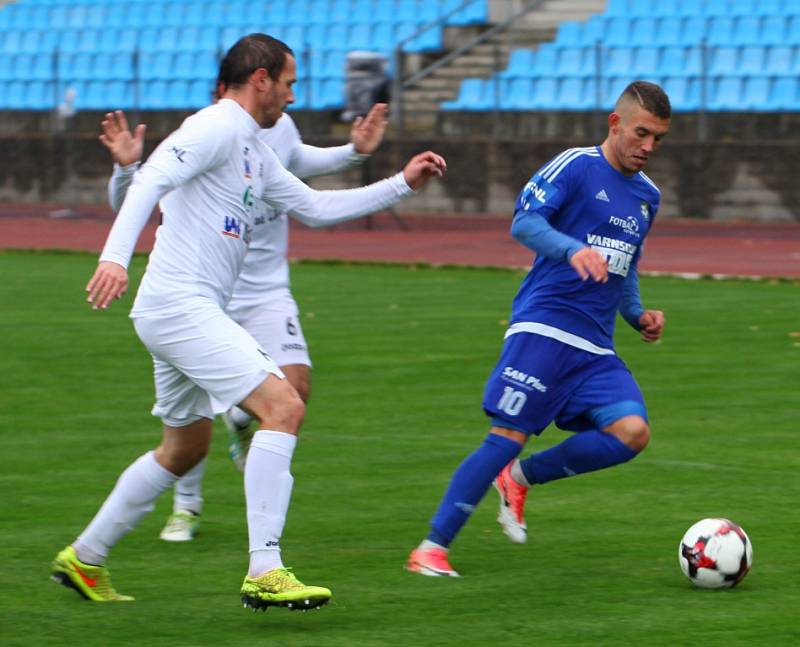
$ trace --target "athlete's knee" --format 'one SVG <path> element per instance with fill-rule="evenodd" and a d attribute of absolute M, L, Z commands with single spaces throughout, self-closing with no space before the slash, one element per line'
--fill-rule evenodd
<path fill-rule="evenodd" d="M 648 445 L 650 438 L 650 431 L 648 423 L 644 418 L 634 415 L 626 416 L 616 421 L 604 429 L 604 431 L 613 435 L 629 448 L 638 453 L 644 450 Z"/>
<path fill-rule="evenodd" d="M 304 418 L 306 409 L 304 401 L 294 388 L 283 389 L 271 399 L 258 417 L 262 428 L 296 434 Z"/>

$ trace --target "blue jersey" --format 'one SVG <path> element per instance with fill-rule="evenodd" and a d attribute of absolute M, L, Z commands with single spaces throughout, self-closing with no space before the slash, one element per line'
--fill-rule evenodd
<path fill-rule="evenodd" d="M 582 281 L 566 259 L 552 259 L 538 254 L 513 303 L 511 319 L 512 328 L 524 330 L 525 323 L 533 322 L 563 341 L 583 340 L 600 349 L 613 349 L 614 327 L 626 277 L 635 270 L 643 243 L 659 207 L 660 191 L 642 171 L 627 177 L 609 164 L 598 147 L 569 149 L 557 156 L 537 172 L 526 185 L 516 201 L 515 214 L 534 212 L 544 217 L 553 228 L 598 251 L 608 260 L 609 278 L 607 283 L 597 283 L 590 279 Z"/>

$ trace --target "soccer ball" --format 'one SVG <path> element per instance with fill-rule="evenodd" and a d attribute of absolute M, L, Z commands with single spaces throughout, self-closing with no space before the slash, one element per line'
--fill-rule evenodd
<path fill-rule="evenodd" d="M 748 536 L 740 526 L 728 519 L 716 518 L 708 518 L 700 521 L 691 526 L 684 535 L 679 546 L 679 563 L 684 574 L 697 586 L 703 588 L 729 588 L 737 585 L 747 575 L 752 563 L 752 546 Z"/>

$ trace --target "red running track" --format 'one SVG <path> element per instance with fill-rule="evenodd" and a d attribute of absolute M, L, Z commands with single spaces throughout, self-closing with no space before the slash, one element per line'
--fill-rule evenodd
<path fill-rule="evenodd" d="M 451 215 L 403 215 L 398 218 L 383 214 L 327 230 L 311 230 L 298 225 L 291 229 L 290 257 L 294 259 L 316 259 L 491 266 L 529 267 L 533 254 L 508 236 L 509 218 L 501 216 Z M 658 221 L 647 240 L 645 253 L 640 268 L 643 272 L 688 275 L 800 278 L 800 223 L 722 223 L 681 219 Z M 106 207 L 80 207 L 69 213 L 54 205 L 0 205 L 0 248 L 61 249 L 100 251 L 112 220 L 111 212 Z M 150 251 L 156 224 L 150 223 L 140 239 L 137 250 Z"/>

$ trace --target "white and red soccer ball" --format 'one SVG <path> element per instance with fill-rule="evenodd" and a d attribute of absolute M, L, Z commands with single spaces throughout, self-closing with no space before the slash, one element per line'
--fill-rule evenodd
<path fill-rule="evenodd" d="M 752 545 L 745 531 L 737 524 L 727 519 L 719 518 L 708 518 L 695 523 L 686 532 L 679 546 L 679 560 L 682 571 L 696 586 L 703 588 L 729 588 L 737 585 L 746 575 L 751 568 L 753 556 Z"/>

